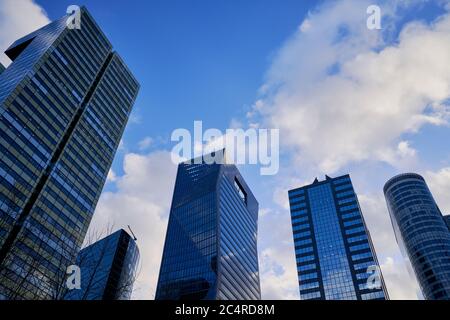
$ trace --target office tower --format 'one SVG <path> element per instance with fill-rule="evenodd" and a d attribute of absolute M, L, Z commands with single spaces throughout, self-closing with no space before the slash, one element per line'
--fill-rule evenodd
<path fill-rule="evenodd" d="M 7 49 L 6 53 L 13 62 L 0 76 L 0 299 L 56 299 L 61 297 L 66 275 L 66 266 L 73 263 L 83 241 L 138 91 L 139 85 L 118 54 L 112 51 L 112 46 L 86 9 L 81 8 L 81 29 L 68 29 L 65 16 L 18 40 Z"/>
<path fill-rule="evenodd" d="M 446 223 L 448 228 L 449 228 L 449 232 L 450 230 L 450 215 L 446 215 L 445 217 L 444 215 L 444 219 Z"/>
<path fill-rule="evenodd" d="M 289 198 L 294 239 L 300 294 L 302 300 L 384 300 L 388 298 L 384 282 L 370 237 L 349 175 L 336 178 L 326 177 L 326 180 L 320 182 L 316 179 L 313 184 L 289 191 Z"/>
<path fill-rule="evenodd" d="M 0 76 L 2 74 L 5 69 L 5 66 L 4 68 L 3 64 L 0 63 Z"/>
<path fill-rule="evenodd" d="M 179 164 L 159 277 L 156 295 L 156 300 L 260 300 L 260 290 L 257 248 L 257 233 L 258 203 L 236 167 L 228 164 L 209 164 L 203 158 Z"/>
<path fill-rule="evenodd" d="M 413 173 L 399 175 L 389 180 L 384 187 L 384 192 L 397 241 L 411 271 L 418 281 L 425 299 L 433 300 L 440 299 L 450 299 L 450 234 L 442 215 L 423 177 Z"/>
<path fill-rule="evenodd" d="M 139 251 L 135 241 L 125 230 L 120 230 L 88 246 L 80 251 L 78 255 L 76 265 L 80 267 L 81 273 L 81 289 L 68 290 L 65 300 L 129 300 L 131 296 L 136 275 L 139 258 Z"/>

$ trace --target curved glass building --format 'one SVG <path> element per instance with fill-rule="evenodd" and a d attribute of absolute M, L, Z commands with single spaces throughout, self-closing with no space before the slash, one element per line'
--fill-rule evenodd
<path fill-rule="evenodd" d="M 397 241 L 403 253 L 407 259 L 418 281 L 425 299 L 433 300 L 450 299 L 450 234 L 442 215 L 423 177 L 413 173 L 399 175 L 389 180 L 384 187 L 384 192 Z"/>

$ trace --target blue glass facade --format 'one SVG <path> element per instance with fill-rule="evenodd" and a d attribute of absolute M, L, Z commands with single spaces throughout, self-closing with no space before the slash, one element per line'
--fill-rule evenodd
<path fill-rule="evenodd" d="M 2 74 L 5 69 L 5 66 L 4 68 L 3 64 L 0 63 L 0 74 Z"/>
<path fill-rule="evenodd" d="M 0 299 L 56 299 L 61 297 L 67 266 L 73 263 L 81 246 L 133 105 L 139 89 L 139 85 L 86 9 L 82 8 L 81 30 L 67 29 L 66 16 L 16 41 L 5 53 L 14 61 L 0 76 Z"/>
<path fill-rule="evenodd" d="M 445 217 L 444 215 L 444 219 L 449 229 L 450 232 L 450 215 L 446 215 Z"/>
<path fill-rule="evenodd" d="M 257 230 L 258 204 L 235 165 L 199 163 L 195 164 L 190 161 L 179 165 L 161 266 L 156 295 L 156 300 L 253 300 L 260 299 L 260 291 L 257 249 Z"/>
<path fill-rule="evenodd" d="M 347 175 L 333 179 L 328 177 L 325 181 L 320 182 L 316 179 L 313 184 L 289 191 L 289 198 L 299 283 L 301 300 L 383 300 L 388 298 L 384 282 L 368 231 L 366 227 L 350 177 Z"/>
<path fill-rule="evenodd" d="M 417 174 L 410 173 L 396 176 L 387 182 L 384 188 L 384 192 L 397 241 L 415 276 L 418 281 L 425 299 L 433 300 L 442 299 L 450 300 L 450 234 L 442 215 L 423 177 Z"/>
<path fill-rule="evenodd" d="M 139 251 L 135 241 L 125 230 L 120 230 L 90 245 L 79 252 L 76 265 L 80 267 L 81 273 L 81 288 L 68 291 L 64 298 L 67 300 L 128 300 L 131 296 L 139 259 Z"/>

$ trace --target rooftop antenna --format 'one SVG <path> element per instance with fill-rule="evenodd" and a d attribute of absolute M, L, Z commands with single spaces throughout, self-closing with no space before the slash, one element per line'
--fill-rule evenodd
<path fill-rule="evenodd" d="M 130 226 L 129 224 L 128 227 L 128 228 L 131 233 L 133 237 L 134 241 L 137 241 L 137 239 Z"/>

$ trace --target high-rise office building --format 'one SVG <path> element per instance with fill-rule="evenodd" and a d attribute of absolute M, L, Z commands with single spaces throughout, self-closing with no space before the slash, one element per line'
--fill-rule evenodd
<path fill-rule="evenodd" d="M 80 29 L 67 28 L 67 15 L 18 40 L 7 49 L 6 53 L 13 62 L 0 76 L 0 295 L 0 299 L 55 299 L 61 297 L 63 280 L 66 276 L 66 266 L 73 263 L 83 241 L 140 86 L 118 54 L 112 51 L 112 46 L 86 9 L 82 7 Z"/>
<path fill-rule="evenodd" d="M 450 215 L 445 215 L 444 217 L 445 223 L 446 221 L 447 226 L 449 229 L 450 232 Z"/>
<path fill-rule="evenodd" d="M 429 300 L 444 299 L 450 299 L 450 234 L 442 215 L 423 177 L 414 173 L 398 175 L 389 180 L 384 187 L 384 192 L 397 241 L 404 256 L 410 271 L 412 270 L 421 288 L 424 297 Z"/>
<path fill-rule="evenodd" d="M 236 167 L 228 164 L 209 164 L 202 159 L 193 162 L 189 161 L 179 165 L 173 197 L 156 295 L 156 300 L 260 300 L 260 288 L 257 249 L 257 233 L 258 203 Z"/>
<path fill-rule="evenodd" d="M 320 182 L 316 179 L 313 184 L 289 191 L 289 198 L 294 239 L 300 294 L 302 300 L 383 300 L 388 298 L 384 282 L 371 239 L 362 215 L 358 200 L 349 175 L 336 178 L 326 177 L 326 180 Z"/>
<path fill-rule="evenodd" d="M 139 258 L 139 251 L 135 241 L 125 230 L 120 230 L 88 246 L 79 252 L 77 259 L 76 265 L 80 267 L 81 273 L 81 285 L 80 289 L 69 290 L 64 298 L 67 300 L 128 300 L 131 296 L 136 275 Z"/>

